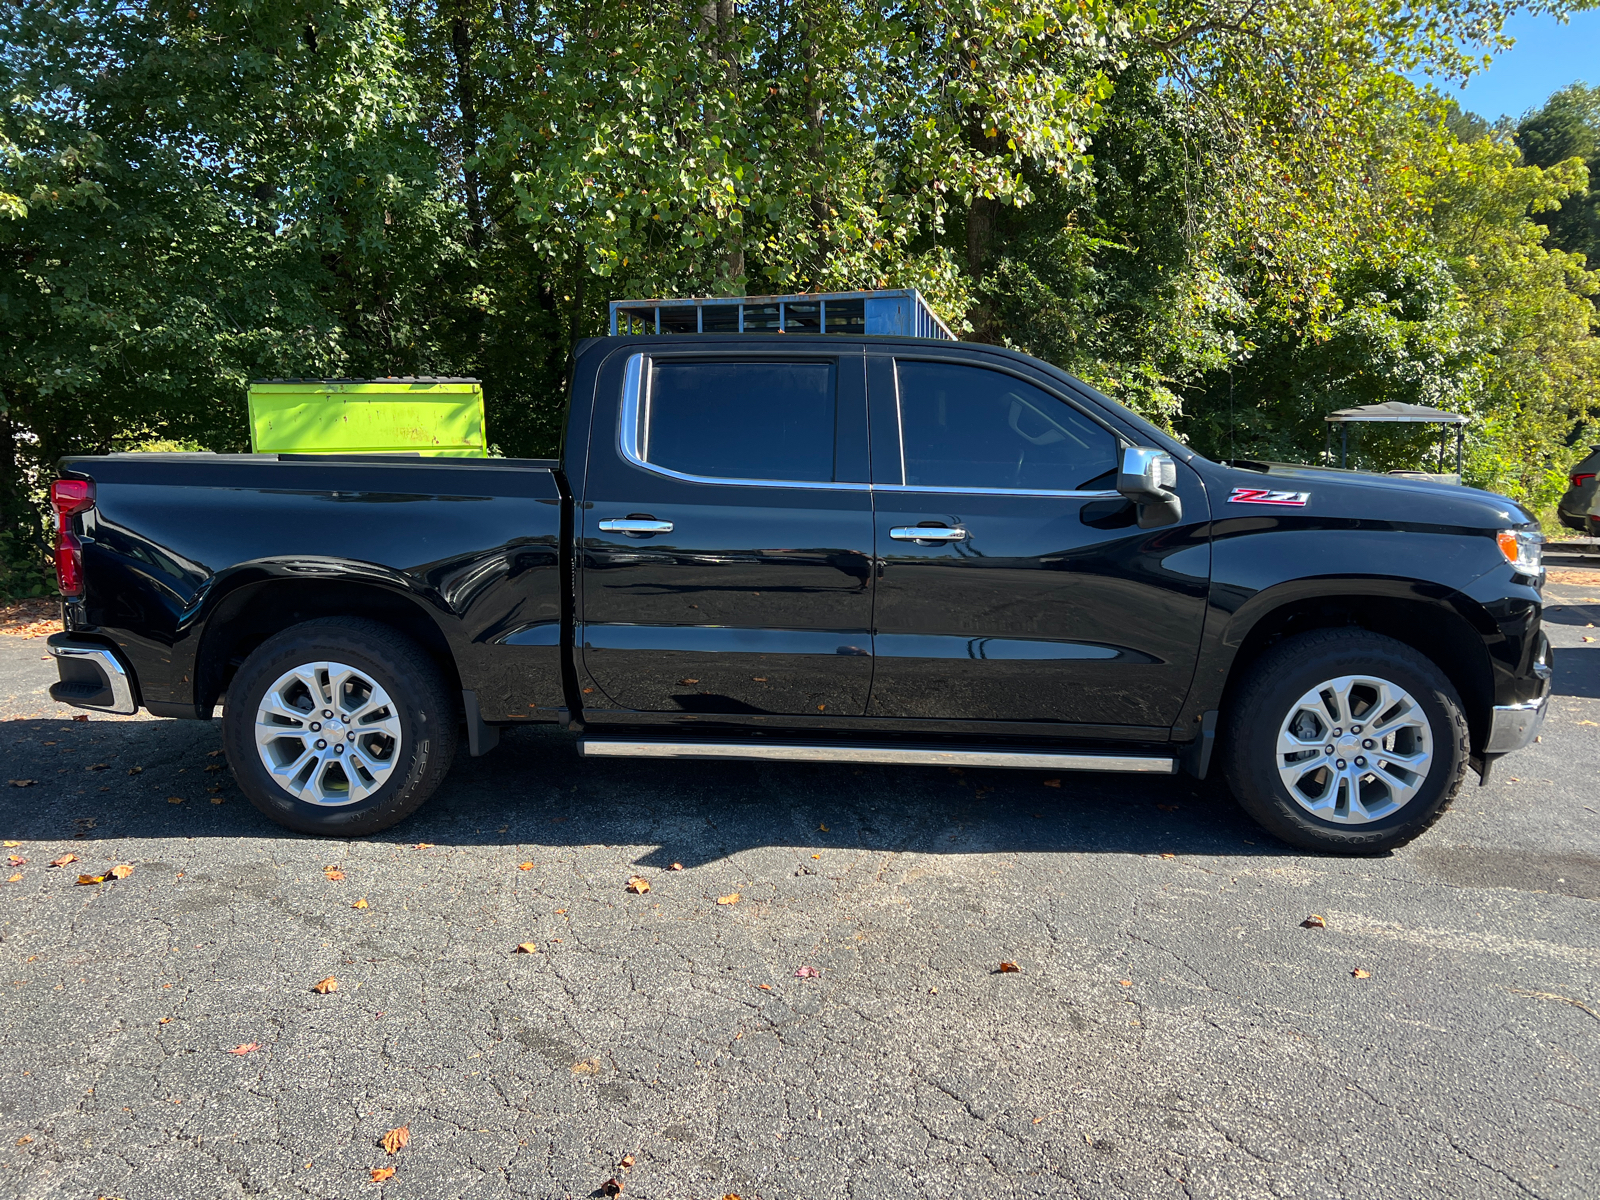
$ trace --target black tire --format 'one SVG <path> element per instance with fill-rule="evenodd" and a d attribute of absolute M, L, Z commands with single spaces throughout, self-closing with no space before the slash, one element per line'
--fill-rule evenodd
<path fill-rule="evenodd" d="M 419 647 L 389 626 L 359 618 L 334 617 L 298 624 L 268 639 L 246 659 L 229 686 L 224 713 L 224 739 L 228 760 L 240 787 L 252 804 L 270 819 L 296 832 L 338 837 L 366 836 L 388 828 L 412 814 L 437 788 L 451 767 L 457 744 L 457 713 L 439 671 Z M 368 677 L 387 693 L 401 736 L 386 779 L 366 797 L 332 806 L 304 800 L 272 777 L 256 748 L 256 717 L 269 688 L 292 668 L 318 662 L 341 662 Z"/>
<path fill-rule="evenodd" d="M 1286 843 L 1309 850 L 1344 855 L 1376 855 L 1407 843 L 1430 827 L 1444 812 L 1461 787 L 1468 766 L 1469 734 L 1461 700 L 1452 684 L 1434 663 L 1403 643 L 1364 630 L 1343 628 L 1315 631 L 1293 637 L 1272 648 L 1254 664 L 1225 714 L 1224 765 L 1227 779 L 1240 806 L 1263 827 Z M 1351 675 L 1376 677 L 1408 691 L 1428 721 L 1432 758 L 1420 788 L 1396 810 L 1376 819 L 1353 825 L 1320 818 L 1296 800 L 1278 771 L 1278 736 L 1300 698 L 1323 682 Z"/>

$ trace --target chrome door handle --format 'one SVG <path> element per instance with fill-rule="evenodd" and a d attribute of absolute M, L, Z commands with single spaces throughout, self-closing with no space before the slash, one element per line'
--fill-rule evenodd
<path fill-rule="evenodd" d="M 897 540 L 916 541 L 941 541 L 946 542 L 964 540 L 967 536 L 967 530 L 959 528 L 919 526 L 915 527 L 895 527 L 890 530 L 890 537 Z"/>
<path fill-rule="evenodd" d="M 649 519 L 601 519 L 598 524 L 599 531 L 608 532 L 620 532 L 634 534 L 672 533 L 674 526 L 672 522 Z"/>

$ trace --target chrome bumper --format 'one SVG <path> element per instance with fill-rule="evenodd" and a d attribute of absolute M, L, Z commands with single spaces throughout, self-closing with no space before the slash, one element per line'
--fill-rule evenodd
<path fill-rule="evenodd" d="M 94 689 L 82 684 L 57 683 L 50 690 L 53 699 L 87 709 L 127 716 L 137 711 L 131 679 L 126 669 L 113 652 L 100 644 L 74 641 L 56 634 L 48 643 L 48 652 L 56 658 L 90 663 L 99 670 L 105 681 L 105 688 Z M 96 694 L 109 690 L 111 703 L 87 702 L 73 697 L 75 687 Z"/>
<path fill-rule="evenodd" d="M 1491 723 L 1484 750 L 1485 755 L 1496 755 L 1516 751 L 1530 744 L 1538 734 L 1547 712 L 1549 696 L 1548 692 L 1537 700 L 1515 705 L 1495 706 L 1492 710 Z"/>

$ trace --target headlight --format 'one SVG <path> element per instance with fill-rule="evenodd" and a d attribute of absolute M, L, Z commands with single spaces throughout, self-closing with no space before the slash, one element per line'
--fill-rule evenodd
<path fill-rule="evenodd" d="M 1502 529 L 1497 534 L 1498 545 L 1508 562 L 1520 573 L 1539 579 L 1543 575 L 1542 552 L 1545 536 L 1537 530 L 1513 529 Z"/>

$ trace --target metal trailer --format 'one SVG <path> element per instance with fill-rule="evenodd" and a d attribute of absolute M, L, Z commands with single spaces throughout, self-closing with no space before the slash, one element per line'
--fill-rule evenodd
<path fill-rule="evenodd" d="M 610 329 L 611 335 L 716 333 L 815 333 L 907 336 L 959 340 L 915 289 L 902 289 L 770 296 L 712 297 L 612 301 L 610 305 Z"/>
<path fill-rule="evenodd" d="M 1442 467 L 1445 452 L 1444 433 L 1453 424 L 1456 432 L 1456 469 L 1454 474 L 1401 471 L 1389 472 L 1393 474 L 1429 478 L 1439 482 L 1459 484 L 1461 480 L 1464 429 L 1471 419 L 1467 416 L 1420 405 L 1392 401 L 1339 410 L 1325 417 L 1329 425 L 1329 440 L 1328 455 L 1331 459 L 1331 426 L 1338 423 L 1341 427 L 1340 468 L 1346 467 L 1348 458 L 1348 428 L 1351 423 L 1421 423 L 1436 424 L 1441 427 L 1439 458 Z"/>

